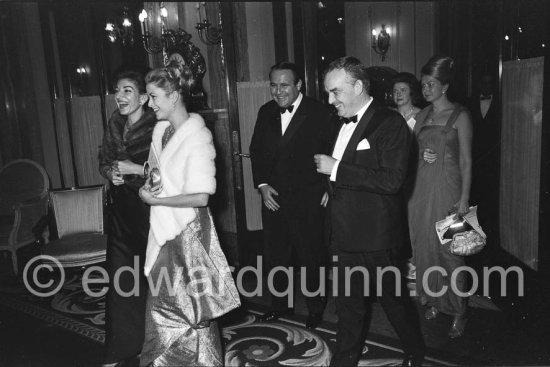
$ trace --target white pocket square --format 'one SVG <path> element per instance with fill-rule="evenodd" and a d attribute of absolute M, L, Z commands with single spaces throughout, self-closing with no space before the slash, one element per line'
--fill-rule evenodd
<path fill-rule="evenodd" d="M 357 146 L 356 150 L 365 150 L 370 149 L 370 145 L 367 139 L 365 138 L 362 140 L 361 140 Z"/>

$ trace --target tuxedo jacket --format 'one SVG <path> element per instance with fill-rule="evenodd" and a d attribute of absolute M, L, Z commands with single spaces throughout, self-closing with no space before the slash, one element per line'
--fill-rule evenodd
<path fill-rule="evenodd" d="M 311 98 L 304 96 L 283 136 L 281 125 L 281 116 L 278 105 L 274 100 L 263 105 L 259 111 L 251 142 L 250 149 L 253 177 L 255 187 L 263 183 L 269 184 L 281 195 L 293 191 L 303 191 L 307 194 L 313 191 L 318 195 L 322 195 L 324 188 L 324 175 L 317 173 L 314 158 L 315 154 L 329 154 L 336 125 L 328 110 L 325 106 Z"/>
<path fill-rule="evenodd" d="M 402 218 L 404 207 L 402 203 L 401 189 L 407 173 L 411 136 L 408 126 L 400 114 L 385 107 L 374 100 L 360 120 L 345 150 L 337 171 L 336 180 L 330 183 L 332 196 L 329 201 L 330 239 L 332 248 L 350 252 L 367 252 L 387 249 L 400 246 L 402 239 Z M 358 146 L 365 147 L 367 143 L 361 143 L 366 139 L 370 148 L 357 150 Z"/>

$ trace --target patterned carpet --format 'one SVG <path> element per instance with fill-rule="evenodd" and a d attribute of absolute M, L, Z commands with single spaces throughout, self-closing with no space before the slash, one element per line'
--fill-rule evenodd
<path fill-rule="evenodd" d="M 304 328 L 303 324 L 290 319 L 282 319 L 275 323 L 257 323 L 258 312 L 250 309 L 241 311 L 224 320 L 222 334 L 225 350 L 225 366 L 321 366 L 328 365 L 331 355 L 330 350 L 335 341 L 333 330 L 326 329 L 308 330 Z M 76 333 L 99 343 L 104 343 L 105 338 L 104 327 L 104 318 L 105 300 L 104 296 L 94 297 L 87 295 L 82 288 L 80 276 L 75 275 L 66 278 L 61 289 L 51 296 L 43 297 L 31 294 L 22 283 L 0 286 L 0 304 Z M 366 342 L 360 366 L 400 366 L 402 358 L 400 350 L 380 343 Z M 429 359 L 425 365 L 451 365 L 443 361 Z M 91 285 L 92 292 L 101 290 L 101 285 Z"/>

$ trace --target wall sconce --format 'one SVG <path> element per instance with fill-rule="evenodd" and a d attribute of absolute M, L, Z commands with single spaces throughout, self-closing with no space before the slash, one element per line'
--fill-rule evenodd
<path fill-rule="evenodd" d="M 120 40 L 123 46 L 134 46 L 134 36 L 132 24 L 128 15 L 128 9 L 126 6 L 123 8 L 122 15 L 120 21 L 120 25 L 114 22 L 107 22 L 106 25 L 105 30 L 107 33 L 108 40 L 112 43 Z"/>
<path fill-rule="evenodd" d="M 190 40 L 191 35 L 184 30 L 180 28 L 176 31 L 167 28 L 167 24 L 168 12 L 163 2 L 159 2 L 160 28 L 160 36 L 157 37 L 152 35 L 149 28 L 149 14 L 143 8 L 138 17 L 140 22 L 141 34 L 141 40 L 145 51 L 151 54 L 156 54 L 162 51 L 164 55 L 164 62 L 167 61 L 166 49 L 177 44 L 182 44 Z M 124 7 L 120 21 L 120 25 L 112 21 L 107 22 L 105 28 L 108 40 L 112 43 L 119 41 L 125 46 L 134 46 L 134 36 L 133 27 L 128 14 L 128 8 Z M 214 45 L 220 43 L 222 35 L 221 30 L 211 25 L 206 18 L 206 12 L 204 9 L 204 19 L 201 14 L 201 7 L 205 9 L 205 2 L 196 4 L 199 21 L 196 26 L 199 36 L 202 42 L 208 45 Z"/>
<path fill-rule="evenodd" d="M 222 33 L 220 29 L 211 26 L 211 23 L 207 20 L 206 15 L 205 2 L 197 2 L 196 6 L 199 18 L 199 22 L 195 26 L 198 32 L 200 40 L 207 45 L 214 45 L 220 43 L 222 37 Z M 201 11 L 201 5 L 204 10 L 204 18 L 202 18 Z"/>
<path fill-rule="evenodd" d="M 381 60 L 383 61 L 385 60 L 385 56 L 390 46 L 390 38 L 391 40 L 390 34 L 391 32 L 390 27 L 386 27 L 384 23 L 383 25 L 382 23 L 380 32 L 377 32 L 374 28 L 372 31 L 372 47 L 375 52 L 381 56 Z"/>

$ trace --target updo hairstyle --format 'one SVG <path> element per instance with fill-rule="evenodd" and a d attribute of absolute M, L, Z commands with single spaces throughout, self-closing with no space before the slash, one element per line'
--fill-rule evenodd
<path fill-rule="evenodd" d="M 392 78 L 391 82 L 392 90 L 396 83 L 403 83 L 409 86 L 410 92 L 410 96 L 412 105 L 417 106 L 422 100 L 421 88 L 420 83 L 416 77 L 416 76 L 411 73 L 407 72 L 400 72 Z"/>
<path fill-rule="evenodd" d="M 454 60 L 450 57 L 446 56 L 436 55 L 429 59 L 427 63 L 422 67 L 421 72 L 422 75 L 430 76 L 440 81 L 444 85 L 449 85 L 453 82 L 455 72 L 454 67 Z"/>
<path fill-rule="evenodd" d="M 195 80 L 192 71 L 188 66 L 178 62 L 177 60 L 172 60 L 163 68 L 155 69 L 149 72 L 146 77 L 145 80 L 147 84 L 153 84 L 157 87 L 163 89 L 167 94 L 177 90 L 183 98 L 184 103 L 188 104 L 191 93 L 191 89 L 195 83 Z"/>

